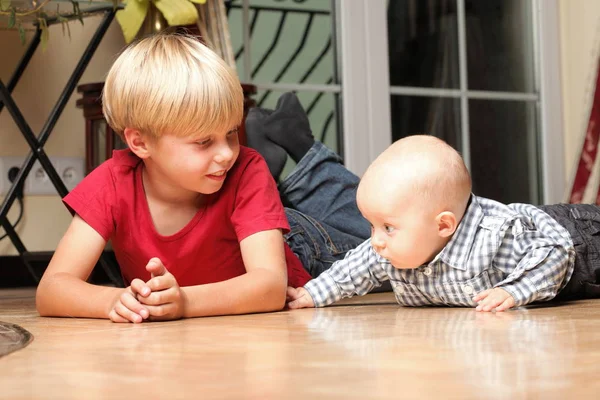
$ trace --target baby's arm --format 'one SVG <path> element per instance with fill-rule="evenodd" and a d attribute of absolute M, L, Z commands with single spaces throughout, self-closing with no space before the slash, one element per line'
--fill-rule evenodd
<path fill-rule="evenodd" d="M 503 311 L 513 307 L 526 305 L 533 302 L 550 300 L 556 296 L 565 278 L 569 266 L 570 258 L 569 249 L 557 244 L 544 247 L 533 247 L 526 245 L 535 242 L 527 236 L 533 236 L 535 232 L 526 232 L 514 239 L 517 243 L 513 251 L 509 256 L 519 261 L 513 271 L 504 271 L 509 274 L 504 280 L 495 285 L 495 288 L 483 292 L 474 297 L 474 301 L 478 302 L 477 311 Z M 499 260 L 495 264 L 497 268 L 502 269 L 506 262 Z"/>
<path fill-rule="evenodd" d="M 186 304 L 183 317 L 190 317 L 265 312 L 281 310 L 285 304 L 287 273 L 283 236 L 280 230 L 276 229 L 259 232 L 251 235 L 240 242 L 242 256 L 247 273 L 243 275 L 221 282 L 203 285 L 183 287 L 186 300 Z"/>
<path fill-rule="evenodd" d="M 351 297 L 355 295 L 364 295 L 380 285 L 389 278 L 371 245 L 370 238 L 355 249 L 347 253 L 343 260 L 336 261 L 329 270 L 325 271 L 318 277 L 308 282 L 304 287 L 293 290 L 288 290 L 288 308 L 324 307 L 345 298 Z"/>
<path fill-rule="evenodd" d="M 150 293 L 141 280 L 137 280 L 127 289 L 112 288 L 93 285 L 86 282 L 100 256 L 106 244 L 106 240 L 76 214 L 67 231 L 61 240 L 51 261 L 41 280 L 36 293 L 36 306 L 40 316 L 84 317 L 93 318 L 110 318 L 116 322 L 141 322 L 143 316 L 148 314 L 135 298 L 134 293 Z"/>

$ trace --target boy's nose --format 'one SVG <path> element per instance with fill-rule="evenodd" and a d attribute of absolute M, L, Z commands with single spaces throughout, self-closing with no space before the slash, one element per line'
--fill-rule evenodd
<path fill-rule="evenodd" d="M 215 156 L 215 161 L 218 163 L 223 163 L 231 161 L 231 160 L 233 156 L 233 150 L 228 146 L 221 146 L 218 150 L 217 154 Z"/>

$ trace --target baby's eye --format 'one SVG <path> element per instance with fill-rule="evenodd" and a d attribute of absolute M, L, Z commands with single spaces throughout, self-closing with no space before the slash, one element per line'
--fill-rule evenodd
<path fill-rule="evenodd" d="M 393 232 L 395 229 L 395 227 L 388 225 L 384 225 L 384 228 L 385 230 L 388 234 Z"/>
<path fill-rule="evenodd" d="M 211 141 L 211 139 L 206 139 L 198 141 L 196 143 L 201 146 L 205 146 L 208 145 Z"/>

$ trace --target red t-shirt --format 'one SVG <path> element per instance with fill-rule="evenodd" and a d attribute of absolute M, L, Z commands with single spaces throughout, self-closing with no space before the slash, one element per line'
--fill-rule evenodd
<path fill-rule="evenodd" d="M 256 151 L 242 146 L 237 161 L 229 172 L 221 190 L 209 196 L 206 206 L 199 210 L 189 223 L 178 232 L 169 236 L 163 236 L 157 233 L 153 224 L 142 183 L 143 162 L 129 150 L 113 151 L 113 157 L 96 168 L 72 191 L 63 200 L 68 207 L 77 214 L 106 240 L 111 240 L 124 279 L 127 286 L 135 277 L 147 281 L 151 275 L 144 269 L 151 257 L 159 257 L 181 286 L 189 286 L 223 281 L 244 274 L 246 270 L 243 262 L 239 242 L 250 235 L 265 230 L 280 229 L 288 233 L 289 225 L 275 183 L 264 160 Z M 285 250 L 288 272 L 288 284 L 294 287 L 303 286 L 310 278 L 297 257 L 285 242 Z"/>

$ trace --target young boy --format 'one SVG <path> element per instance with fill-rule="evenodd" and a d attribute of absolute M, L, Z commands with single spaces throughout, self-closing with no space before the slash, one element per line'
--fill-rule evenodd
<path fill-rule="evenodd" d="M 365 294 L 386 280 L 390 280 L 398 302 L 407 306 L 442 305 L 476 307 L 477 311 L 503 311 L 513 307 L 557 298 L 564 300 L 600 297 L 600 263 L 598 259 L 600 247 L 600 208 L 590 205 L 560 205 L 537 207 L 525 204 L 504 205 L 495 201 L 475 196 L 471 192 L 471 178 L 460 155 L 448 144 L 432 136 L 418 135 L 399 140 L 382 153 L 370 166 L 359 184 L 357 202 L 361 212 L 372 225 L 371 237 L 318 277 L 301 288 L 288 288 L 289 308 L 322 307 L 346 297 Z"/>
<path fill-rule="evenodd" d="M 108 122 L 128 144 L 128 150 L 115 151 L 113 157 L 94 170 L 63 201 L 74 213 L 73 221 L 61 241 L 38 287 L 36 301 L 40 315 L 104 318 L 117 322 L 141 322 L 145 320 L 167 320 L 188 317 L 273 311 L 284 307 L 287 285 L 301 286 L 311 278 L 303 267 L 320 272 L 368 237 L 368 224 L 361 219 L 355 201 L 356 178 L 344 170 L 336 156 L 314 141 L 304 119 L 297 118 L 299 104 L 293 95 L 282 96 L 276 110 L 253 121 L 270 133 L 274 142 L 284 139 L 283 147 L 293 147 L 298 166 L 281 186 L 282 196 L 295 208 L 284 211 L 276 185 L 263 158 L 255 151 L 238 145 L 237 128 L 242 118 L 243 98 L 241 86 L 234 72 L 215 54 L 195 39 L 178 35 L 159 35 L 142 40 L 127 48 L 117 59 L 107 76 L 103 97 L 104 113 Z M 127 289 L 96 286 L 86 282 L 103 249 L 110 239 Z M 284 140 L 288 132 L 273 132 L 276 127 L 296 128 L 293 141 Z M 317 222 L 314 218 L 336 209 L 337 215 Z M 321 196 L 306 200 L 317 188 L 332 197 Z M 341 179 L 345 174 L 354 180 L 350 183 Z"/>

